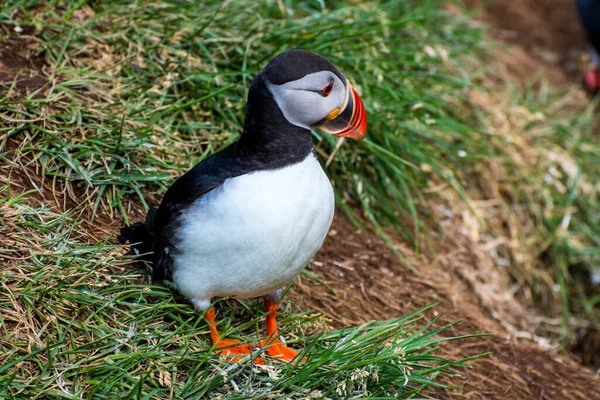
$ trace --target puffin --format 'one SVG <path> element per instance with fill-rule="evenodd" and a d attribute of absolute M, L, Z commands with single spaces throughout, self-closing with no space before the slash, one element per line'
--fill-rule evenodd
<path fill-rule="evenodd" d="M 320 248 L 330 228 L 334 214 L 334 191 L 314 151 L 311 131 L 316 128 L 337 137 L 363 140 L 366 133 L 367 122 L 365 107 L 357 92 L 343 74 L 324 56 L 302 50 L 290 50 L 277 55 L 255 77 L 249 87 L 243 131 L 237 141 L 220 151 L 202 160 L 173 183 L 165 193 L 159 207 L 150 208 L 144 221 L 122 228 L 117 240 L 130 245 L 132 250 L 152 266 L 152 280 L 166 284 L 183 294 L 207 320 L 210 339 L 216 352 L 236 362 L 262 347 L 269 356 L 289 362 L 295 359 L 299 353 L 280 342 L 276 319 L 282 288 L 294 280 Z M 222 338 L 215 322 L 216 312 L 210 303 L 215 296 L 242 299 L 263 297 L 266 316 L 266 338 L 257 344 L 243 344 L 236 340 Z M 253 363 L 264 363 L 263 357 L 255 357 Z"/>
<path fill-rule="evenodd" d="M 600 0 L 577 0 L 580 21 L 587 34 L 590 44 L 590 54 L 593 67 L 585 72 L 583 80 L 585 88 L 592 94 L 597 94 L 600 90 Z"/>

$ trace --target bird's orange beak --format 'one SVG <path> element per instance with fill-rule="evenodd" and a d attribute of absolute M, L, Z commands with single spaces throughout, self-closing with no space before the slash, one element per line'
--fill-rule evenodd
<path fill-rule="evenodd" d="M 367 128 L 367 120 L 365 107 L 360 97 L 351 85 L 347 81 L 346 96 L 344 102 L 341 107 L 332 111 L 322 122 L 318 124 L 319 128 L 328 133 L 337 136 L 361 140 L 365 137 Z"/>

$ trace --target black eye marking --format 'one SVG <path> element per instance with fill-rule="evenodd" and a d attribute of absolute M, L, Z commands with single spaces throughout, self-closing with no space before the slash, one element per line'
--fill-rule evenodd
<path fill-rule="evenodd" d="M 326 97 L 332 92 L 333 86 L 333 81 L 330 81 L 324 88 L 319 91 L 324 97 Z"/>

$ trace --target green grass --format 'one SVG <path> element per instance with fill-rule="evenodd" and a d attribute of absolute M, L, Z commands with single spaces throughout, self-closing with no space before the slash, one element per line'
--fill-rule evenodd
<path fill-rule="evenodd" d="M 334 180 L 340 206 L 346 210 L 361 204 L 365 214 L 351 213 L 357 223 L 368 219 L 377 226 L 411 220 L 398 226 L 416 246 L 427 223 L 419 189 L 428 183 L 419 170 L 425 160 L 442 178 L 455 184 L 456 176 L 444 166 L 463 147 L 455 139 L 470 129 L 453 116 L 454 108 L 443 101 L 444 95 L 469 84 L 449 74 L 456 55 L 476 49 L 480 32 L 466 28 L 465 21 L 447 16 L 433 0 L 414 6 L 393 1 L 374 7 L 335 4 L 323 10 L 318 3 L 286 4 L 283 14 L 276 3 L 166 2 L 149 4 L 121 1 L 94 5 L 93 10 L 79 2 L 13 2 L 0 8 L 0 23 L 18 25 L 34 30 L 49 69 L 45 95 L 16 100 L 9 91 L 0 94 L 0 111 L 12 121 L 0 128 L 2 138 L 20 144 L 6 156 L 36 169 L 36 174 L 67 188 L 67 196 L 98 214 L 120 215 L 127 221 L 130 209 L 158 199 L 174 178 L 203 158 L 236 140 L 242 127 L 246 93 L 250 81 L 272 56 L 288 48 L 306 48 L 326 55 L 345 72 L 367 101 L 370 117 L 370 137 L 363 145 L 344 143 L 327 169 Z M 164 287 L 141 283 L 140 271 L 126 268 L 122 250 L 76 227 L 78 211 L 60 213 L 8 192 L 1 204 L 11 218 L 1 226 L 15 242 L 4 242 L 2 252 L 15 257 L 0 279 L 7 296 L 2 296 L 0 397 L 131 398 L 268 398 L 417 396 L 424 388 L 444 386 L 435 382 L 440 374 L 453 374 L 469 360 L 447 360 L 434 355 L 438 343 L 459 338 L 438 336 L 442 329 L 423 320 L 425 308 L 397 320 L 376 322 L 331 333 L 318 317 L 287 309 L 282 320 L 284 335 L 293 347 L 304 348 L 310 362 L 298 365 L 271 362 L 266 370 L 244 363 L 231 365 L 211 352 L 203 320 L 189 304 Z M 220 307 L 221 327 L 229 338 L 258 339 L 261 315 L 251 303 Z M 323 161 L 333 153 L 337 142 L 327 135 L 314 134 Z M 484 145 L 474 142 L 478 149 L 465 148 L 474 153 L 485 151 Z M 373 86 L 374 76 L 386 79 Z"/>
<path fill-rule="evenodd" d="M 577 175 L 557 164 L 553 185 L 543 186 L 549 165 L 533 159 L 524 170 L 513 155 L 523 149 L 496 131 L 492 121 L 497 110 L 481 109 L 468 95 L 487 88 L 483 30 L 469 25 L 469 18 L 447 14 L 437 0 L 345 2 L 268 2 L 164 2 L 120 1 L 95 3 L 22 1 L 0 5 L 0 23 L 33 30 L 49 68 L 46 88 L 25 98 L 15 98 L 10 91 L 0 92 L 0 144 L 8 140 L 20 145 L 0 157 L 19 161 L 40 176 L 68 189 L 66 194 L 95 212 L 128 219 L 132 209 L 156 203 L 174 178 L 203 158 L 236 140 L 242 127 L 246 92 L 252 78 L 275 54 L 290 48 L 308 49 L 325 55 L 347 75 L 362 96 L 369 115 L 369 134 L 363 143 L 347 141 L 337 149 L 337 139 L 315 132 L 317 151 L 334 183 L 338 205 L 358 225 L 372 228 L 385 237 L 384 229 L 393 228 L 418 250 L 431 255 L 437 246 L 429 238 L 443 231 L 431 212 L 432 203 L 442 204 L 452 197 L 464 209 L 469 196 L 480 200 L 485 184 L 499 164 L 502 168 L 500 199 L 504 207 L 498 230 L 481 221 L 492 234 L 509 237 L 501 223 L 517 215 L 519 248 L 506 247 L 518 296 L 550 316 L 563 315 L 562 337 L 568 342 L 576 332 L 571 316 L 598 325 L 599 291 L 587 278 L 598 264 L 600 245 L 597 146 L 589 132 L 598 121 L 590 109 L 586 114 L 552 105 L 564 96 L 554 91 L 508 91 L 501 85 L 490 88 L 507 96 L 506 108 L 523 106 L 533 115 L 540 110 L 547 118 L 519 125 L 529 147 L 541 150 L 555 147 L 581 167 Z M 305 347 L 312 360 L 293 377 L 294 366 L 276 365 L 279 380 L 248 365 L 229 366 L 208 351 L 202 319 L 184 301 L 176 302 L 169 289 L 139 283 L 140 273 L 124 267 L 120 250 L 74 229 L 75 214 L 30 206 L 30 198 L 7 195 L 0 204 L 17 225 L 0 222 L 7 233 L 17 232 L 20 249 L 3 240 L 1 253 L 15 257 L 0 278 L 8 296 L 2 298 L 2 338 L 0 378 L 3 396 L 93 396 L 109 398 L 132 392 L 131 397 L 197 397 L 219 394 L 244 397 L 244 390 L 276 396 L 308 396 L 313 389 L 338 397 L 330 379 L 358 387 L 356 367 L 371 374 L 362 378 L 373 397 L 390 394 L 413 395 L 462 362 L 433 357 L 435 329 L 412 316 L 329 334 L 315 334 L 315 318 L 290 311 L 283 324 L 298 347 Z M 255 331 L 259 315 L 253 306 L 245 305 L 248 323 L 242 323 L 234 308 L 222 307 L 222 324 L 235 326 L 230 333 Z M 4 311 L 15 308 L 28 327 L 18 331 Z M 441 198 L 423 189 L 445 182 L 452 194 Z M 353 334 L 357 344 L 340 339 Z M 350 356 L 341 356 L 334 349 L 341 348 Z M 561 228 L 568 213 L 568 229 Z M 522 262 L 520 253 L 531 255 Z"/>

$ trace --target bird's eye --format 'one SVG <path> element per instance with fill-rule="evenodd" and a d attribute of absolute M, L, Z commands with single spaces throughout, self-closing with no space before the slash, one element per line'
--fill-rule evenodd
<path fill-rule="evenodd" d="M 325 97 L 327 97 L 331 92 L 333 88 L 333 81 L 330 81 L 324 88 L 320 90 L 320 93 Z"/>

